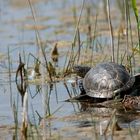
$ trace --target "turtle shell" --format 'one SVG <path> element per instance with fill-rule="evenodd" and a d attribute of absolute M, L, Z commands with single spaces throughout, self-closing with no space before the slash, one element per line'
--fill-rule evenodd
<path fill-rule="evenodd" d="M 121 65 L 111 62 L 107 62 L 105 63 L 101 63 L 97 65 L 96 66 L 96 67 L 90 69 L 85 76 L 83 80 L 83 85 L 87 95 L 91 97 L 102 98 L 113 98 L 117 93 L 121 93 L 124 91 L 126 91 L 132 87 L 135 81 L 135 78 L 131 76 L 130 75 L 123 65 Z"/>

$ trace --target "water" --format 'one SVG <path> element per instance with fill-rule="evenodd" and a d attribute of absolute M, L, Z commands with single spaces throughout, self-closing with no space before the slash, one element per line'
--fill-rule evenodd
<path fill-rule="evenodd" d="M 35 25 L 28 3 L 24 2 L 21 0 L 18 1 L 14 0 L 1 0 L 0 3 L 0 104 L 0 126 L 3 130 L 1 134 L 5 131 L 5 125 L 7 130 L 9 126 L 13 126 L 15 124 L 14 122 L 13 105 L 17 106 L 19 127 L 22 121 L 22 111 L 21 96 L 18 91 L 15 81 L 15 73 L 17 69 L 19 60 L 19 52 L 25 62 L 27 62 L 29 53 L 31 53 L 35 56 L 38 56 L 38 49 L 36 41 L 36 35 L 32 25 Z M 89 138 L 90 139 L 95 137 L 95 133 L 92 133 L 92 129 L 95 128 L 99 129 L 98 133 L 99 132 L 101 139 L 104 139 L 103 135 L 103 131 L 109 120 L 112 110 L 105 111 L 104 109 L 94 108 L 90 110 L 92 108 L 86 109 L 86 107 L 79 103 L 75 103 L 65 102 L 70 97 L 64 85 L 63 81 L 55 83 L 50 93 L 50 88 L 46 83 L 47 91 L 50 95 L 50 102 L 49 100 L 50 111 L 52 119 L 46 120 L 46 127 L 51 129 L 48 131 L 52 131 L 52 137 L 56 135 L 56 134 L 65 139 L 70 137 L 72 138 L 81 139 L 83 136 L 83 139 Z M 34 7 L 37 20 L 37 25 L 42 28 L 39 32 L 40 37 L 46 49 L 47 60 L 51 61 L 50 56 L 51 51 L 55 43 L 58 42 L 59 46 L 58 51 L 59 49 L 60 56 L 58 64 L 58 68 L 62 68 L 65 64 L 66 57 L 69 58 L 67 55 L 67 51 L 71 49 L 70 43 L 73 39 L 75 31 L 75 26 L 74 24 L 72 7 L 75 3 L 77 7 L 77 15 L 79 15 L 80 11 L 79 7 L 81 6 L 82 2 L 81 0 L 75 2 L 71 0 L 67 1 L 64 0 L 58 1 L 57 0 L 49 1 L 44 0 L 40 1 L 34 0 Z M 39 116 L 43 117 L 44 112 L 43 107 L 42 90 L 40 84 L 29 83 L 27 93 L 28 91 L 29 121 L 34 125 L 40 126 Z M 96 49 L 96 45 L 100 48 L 104 49 L 104 44 L 109 47 L 109 35 L 102 35 L 97 37 L 94 41 L 93 45 L 95 45 L 94 51 L 101 53 L 100 49 Z M 4 133 L 1 138 L 4 139 L 11 139 L 10 137 L 14 135 L 13 131 L 9 134 L 5 132 Z M 85 41 L 86 41 L 87 37 L 87 32 L 81 30 L 81 41 Z M 137 130 L 139 127 L 139 119 L 138 122 L 136 117 L 130 121 L 133 127 L 136 123 Z M 9 75 L 8 48 L 10 53 L 10 62 L 11 78 Z M 66 81 L 70 93 L 74 93 L 72 87 L 70 83 Z M 31 56 L 29 62 L 29 67 L 33 67 L 34 60 Z M 120 124 L 123 128 L 128 127 L 129 123 L 121 122 Z M 99 5 L 99 7 L 102 7 L 102 1 Z M 82 25 L 79 26 L 82 30 Z M 84 47 L 87 44 L 84 42 Z M 71 80 L 71 77 L 67 78 Z M 13 82 L 8 82 L 11 80 Z M 78 94 L 80 92 L 77 90 Z"/>

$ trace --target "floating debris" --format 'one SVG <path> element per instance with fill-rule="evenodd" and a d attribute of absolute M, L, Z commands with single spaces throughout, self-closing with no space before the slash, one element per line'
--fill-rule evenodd
<path fill-rule="evenodd" d="M 31 80 L 32 80 L 40 76 L 41 75 L 40 70 L 40 60 L 39 62 L 37 59 L 35 64 L 34 69 L 31 70 L 29 76 L 28 74 L 28 79 Z"/>
<path fill-rule="evenodd" d="M 124 97 L 124 101 L 123 99 L 122 103 L 126 109 L 129 109 L 140 110 L 140 96 L 133 96 L 127 95 Z"/>

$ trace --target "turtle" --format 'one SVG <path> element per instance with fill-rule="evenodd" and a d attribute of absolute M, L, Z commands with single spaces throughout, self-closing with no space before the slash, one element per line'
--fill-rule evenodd
<path fill-rule="evenodd" d="M 82 80 L 82 82 L 80 82 L 80 86 L 79 86 L 82 92 L 90 97 L 96 98 L 109 99 L 116 97 L 124 97 L 124 95 L 129 94 L 131 94 L 137 91 L 136 89 L 138 85 L 139 87 L 140 85 L 140 74 L 139 74 L 132 76 L 126 68 L 126 67 L 121 64 L 116 63 L 112 62 L 103 62 L 98 64 L 94 67 L 82 66 L 74 66 L 73 68 L 75 73 L 76 72 L 80 77 L 84 78 Z"/>

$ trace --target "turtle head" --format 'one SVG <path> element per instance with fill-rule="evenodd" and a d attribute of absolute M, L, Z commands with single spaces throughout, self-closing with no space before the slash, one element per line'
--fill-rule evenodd
<path fill-rule="evenodd" d="M 86 66 L 75 65 L 74 67 L 73 65 L 73 69 L 74 73 L 75 73 L 79 76 L 83 78 L 84 78 L 86 74 L 91 68 L 92 67 Z"/>

